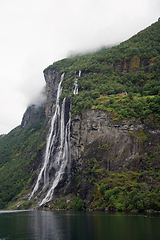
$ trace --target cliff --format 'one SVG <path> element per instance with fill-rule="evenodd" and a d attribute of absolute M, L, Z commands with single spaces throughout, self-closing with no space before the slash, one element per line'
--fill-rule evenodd
<path fill-rule="evenodd" d="M 154 126 L 151 122 L 145 123 L 138 119 L 126 120 L 128 119 L 121 120 L 115 119 L 114 113 L 108 113 L 104 111 L 92 109 L 94 110 L 88 110 L 79 114 L 72 118 L 71 123 L 70 141 L 71 151 L 71 155 L 70 178 L 68 179 L 66 172 L 54 191 L 53 202 L 53 206 L 51 201 L 48 206 L 55 207 L 54 198 L 62 196 L 69 196 L 70 194 L 74 194 L 82 199 L 86 199 L 86 207 L 93 206 L 93 208 L 98 207 L 94 202 L 98 201 L 99 197 L 93 194 L 98 189 L 95 184 L 96 182 L 99 184 L 106 181 L 105 179 L 109 178 L 110 174 L 117 172 L 141 172 L 145 171 L 151 166 L 157 172 L 159 171 L 160 167 L 158 159 L 159 153 L 159 149 L 160 129 L 156 122 Z M 150 174 L 145 172 L 142 176 L 137 176 L 137 182 L 143 182 L 145 178 L 148 182 L 152 188 L 158 185 L 157 180 L 152 176 L 149 177 Z M 47 95 L 47 107 L 52 105 L 50 101 L 52 89 Z M 53 82 L 57 82 L 57 75 L 53 69 L 55 78 L 51 78 Z M 52 85 L 48 80 L 48 75 L 45 83 Z M 152 160 L 149 164 L 148 162 L 152 157 Z M 154 157 L 151 156 L 154 152 Z M 153 124 L 154 119 L 152 121 Z"/>
<path fill-rule="evenodd" d="M 46 103 L 38 108 L 34 105 L 29 106 L 24 114 L 21 125 L 0 139 L 0 208 L 13 208 L 18 209 L 35 208 L 60 209 L 85 209 L 108 210 L 112 209 L 123 210 L 131 210 L 136 209 L 140 211 L 151 209 L 160 211 L 160 196 L 159 192 L 160 172 L 159 156 L 160 152 L 160 50 L 159 35 L 160 23 L 159 21 L 125 42 L 111 48 L 105 48 L 93 54 L 88 54 L 62 60 L 55 63 L 44 70 L 44 75 L 46 83 Z"/>
<path fill-rule="evenodd" d="M 101 156 L 104 162 L 105 169 L 113 171 L 123 169 L 128 165 L 135 167 L 134 164 L 130 164 L 136 157 L 144 153 L 147 147 L 153 143 L 149 142 L 145 142 L 148 134 L 150 135 L 154 134 L 155 138 L 159 140 L 159 135 L 160 131 L 159 127 L 155 126 L 155 130 L 150 124 L 150 126 L 139 120 L 135 121 L 135 119 L 131 120 L 120 120 L 122 121 L 114 120 L 113 114 L 108 114 L 107 112 L 99 110 L 90 110 L 79 114 L 74 117 L 71 122 L 71 135 L 70 139 L 71 143 L 71 157 L 73 165 L 78 169 L 83 163 L 83 158 L 86 146 L 88 147 L 93 144 L 95 149 L 103 145 L 102 142 L 106 141 L 107 149 L 103 152 L 104 156 Z M 58 86 L 58 77 L 60 74 L 54 69 L 48 69 L 44 71 L 46 83 L 47 100 L 46 107 L 46 114 L 47 120 L 54 113 L 54 109 L 56 96 L 56 86 Z M 139 65 L 142 60 L 138 59 Z M 137 61 L 137 58 L 134 58 L 135 62 Z M 118 68 L 118 64 L 114 67 Z M 132 65 L 134 62 L 132 59 Z M 93 158 L 94 156 L 94 150 L 93 152 Z"/>
<path fill-rule="evenodd" d="M 23 128 L 27 126 L 29 124 L 31 124 L 39 121 L 43 121 L 43 120 L 45 116 L 45 105 L 43 105 L 39 107 L 35 106 L 36 105 L 33 105 L 29 106 L 24 114 L 22 119 L 21 126 Z"/>
<path fill-rule="evenodd" d="M 48 119 L 50 119 L 52 117 L 55 110 L 56 98 L 57 96 L 58 82 L 60 78 L 60 73 L 57 71 L 53 69 L 46 69 L 48 70 L 44 71 L 44 76 L 46 83 L 46 93 L 47 97 L 45 111 L 47 120 Z"/>

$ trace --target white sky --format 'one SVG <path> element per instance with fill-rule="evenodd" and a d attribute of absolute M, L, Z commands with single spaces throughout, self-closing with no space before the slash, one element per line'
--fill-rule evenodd
<path fill-rule="evenodd" d="M 20 124 L 24 113 L 28 105 L 34 100 L 45 85 L 43 74 L 43 70 L 50 64 L 67 56 L 71 52 L 79 52 L 93 49 L 112 44 L 122 42 L 146 27 L 157 21 L 160 16 L 160 0 L 91 0 L 13 0 L 0 0 L 0 134 L 7 133 L 12 129 Z"/>

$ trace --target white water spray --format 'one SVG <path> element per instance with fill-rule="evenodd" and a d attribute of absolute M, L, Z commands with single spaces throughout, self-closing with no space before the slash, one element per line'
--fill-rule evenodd
<path fill-rule="evenodd" d="M 40 172 L 35 186 L 31 194 L 30 199 L 31 199 L 34 194 L 39 188 L 41 183 L 43 182 L 43 190 L 48 189 L 46 196 L 43 199 L 40 204 L 40 206 L 51 200 L 53 196 L 54 190 L 60 181 L 61 181 L 66 168 L 70 163 L 70 129 L 71 117 L 70 110 L 70 106 L 68 107 L 68 111 L 66 114 L 65 111 L 67 103 L 66 102 L 66 98 L 63 99 L 62 108 L 61 106 L 61 111 L 60 113 L 59 98 L 60 96 L 62 91 L 61 84 L 63 80 L 64 76 L 64 74 L 62 74 L 60 82 L 58 87 L 57 94 L 56 107 L 54 115 L 51 122 L 50 132 L 48 136 L 45 155 L 44 162 L 43 166 Z"/>
<path fill-rule="evenodd" d="M 74 92 L 73 90 L 74 95 L 78 94 L 78 87 L 77 78 L 74 83 Z"/>
<path fill-rule="evenodd" d="M 76 78 L 74 83 L 74 87 L 73 94 L 76 94 L 74 95 L 78 94 L 78 87 L 77 78 Z M 79 73 L 78 76 L 81 77 L 81 71 L 79 69 Z M 75 74 L 76 76 L 76 71 Z"/>

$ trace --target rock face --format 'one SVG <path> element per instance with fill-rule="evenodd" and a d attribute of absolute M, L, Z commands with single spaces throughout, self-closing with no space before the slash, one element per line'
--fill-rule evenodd
<path fill-rule="evenodd" d="M 87 158 L 89 155 L 93 155 L 93 157 L 97 155 L 97 149 L 101 150 L 99 154 L 100 158 L 102 158 L 104 162 L 103 164 L 105 169 L 114 171 L 123 168 L 140 153 L 142 144 L 138 138 L 136 139 L 132 133 L 132 131 L 137 132 L 144 130 L 144 125 L 140 123 L 136 123 L 129 121 L 113 122 L 110 116 L 108 116 L 106 112 L 93 110 L 89 110 L 83 115 L 78 116 L 72 120 L 71 139 L 71 147 L 72 159 L 76 160 L 77 165 L 81 166 L 84 159 L 85 148 L 92 149 L 92 153 L 85 154 Z"/>
<path fill-rule="evenodd" d="M 33 105 L 29 106 L 24 114 L 22 119 L 21 126 L 23 128 L 29 124 L 36 122 L 45 118 L 45 106 L 43 105 L 39 107 L 35 106 L 36 105 Z"/>
<path fill-rule="evenodd" d="M 130 69 L 135 70 L 139 67 L 142 67 L 142 65 L 146 67 L 150 65 L 154 64 L 151 59 L 151 62 L 149 58 L 143 59 L 140 58 L 136 55 L 135 55 L 131 58 L 133 59 L 128 60 L 124 60 L 115 64 L 114 67 L 114 71 L 117 70 L 121 72 L 129 72 Z M 147 68 L 145 70 L 147 73 Z"/>
<path fill-rule="evenodd" d="M 144 154 L 145 149 L 149 142 L 146 142 L 145 136 L 146 126 L 140 122 L 129 121 L 127 120 L 117 121 L 113 121 L 111 116 L 106 113 L 106 112 L 94 110 L 90 110 L 82 114 L 77 115 L 71 122 L 71 151 L 72 167 L 77 170 L 81 170 L 85 158 L 97 157 L 95 158 L 103 160 L 102 164 L 105 169 L 114 171 L 120 169 L 122 169 L 129 165 L 129 163 L 141 154 Z M 60 74 L 54 69 L 48 69 L 44 71 L 46 83 L 46 87 L 47 99 L 45 111 L 47 119 L 50 119 L 54 112 L 58 83 L 60 78 Z M 158 137 L 159 133 L 152 132 L 157 135 L 156 138 Z M 134 164 L 131 164 L 129 168 L 134 167 Z M 86 149 L 88 149 L 88 153 L 86 153 Z"/>
<path fill-rule="evenodd" d="M 106 112 L 94 110 L 89 110 L 84 113 L 78 115 L 73 119 L 71 121 L 71 130 L 70 139 L 71 151 L 70 180 L 68 178 L 66 173 L 55 189 L 55 194 L 74 192 L 76 193 L 77 189 L 76 184 L 76 173 L 81 171 L 85 175 L 88 170 L 88 162 L 90 162 L 90 166 L 94 167 L 94 160 L 99 169 L 104 169 L 110 171 L 114 171 L 127 169 L 134 170 L 138 165 L 143 167 L 143 163 L 142 159 L 145 159 L 147 149 L 152 149 L 151 153 L 157 148 L 160 137 L 160 130 L 151 129 L 139 121 L 135 121 L 121 120 L 123 121 L 113 120 L 113 117 Z M 46 69 L 44 72 L 46 83 L 46 89 L 47 99 L 45 109 L 46 118 L 49 125 L 50 124 L 50 120 L 54 113 L 55 109 L 56 100 L 58 84 L 61 75 L 54 69 Z M 85 198 L 89 186 L 86 181 L 86 188 L 83 186 L 82 188 L 86 189 L 84 195 Z M 70 105 L 70 101 L 68 98 L 66 112 Z M 27 119 L 27 114 L 24 122 L 23 120 L 23 127 L 26 123 Z"/>
<path fill-rule="evenodd" d="M 46 94 L 47 96 L 46 103 L 39 107 L 38 107 L 34 105 L 29 106 L 23 116 L 21 124 L 21 127 L 25 127 L 28 123 L 35 122 L 46 115 L 47 122 L 48 121 L 49 121 L 53 115 L 55 110 L 56 101 L 58 85 L 58 82 L 60 78 L 60 74 L 54 69 L 46 69 L 44 72 L 44 76 L 46 83 Z"/>
<path fill-rule="evenodd" d="M 56 69 L 46 69 L 44 72 L 44 76 L 46 83 L 46 92 L 47 96 L 46 105 L 45 109 L 46 117 L 48 120 L 52 117 L 55 110 L 56 98 L 57 96 L 58 82 L 60 78 L 60 76 L 59 72 L 56 71 Z"/>

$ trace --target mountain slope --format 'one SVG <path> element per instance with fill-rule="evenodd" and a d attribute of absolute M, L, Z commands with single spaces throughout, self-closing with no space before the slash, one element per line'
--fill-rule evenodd
<path fill-rule="evenodd" d="M 21 127 L 16 128 L 7 135 L 0 138 L 1 145 L 0 152 L 0 190 L 1 208 L 5 208 L 11 202 L 9 207 L 26 208 L 36 206 L 40 198 L 46 193 L 42 192 L 37 193 L 29 202 L 28 197 L 35 185 L 38 174 L 44 161 L 45 143 L 50 122 L 55 110 L 58 84 L 61 74 L 65 72 L 65 76 L 62 83 L 63 89 L 60 99 L 61 103 L 65 96 L 72 106 L 71 137 L 71 160 L 70 177 L 65 173 L 63 178 L 55 189 L 53 200 L 44 205 L 48 208 L 67 208 L 80 209 L 85 208 L 102 209 L 106 208 L 129 209 L 137 209 L 141 211 L 148 209 L 160 210 L 159 201 L 159 181 L 160 177 L 159 162 L 160 131 L 159 127 L 160 113 L 160 20 L 125 42 L 111 48 L 105 48 L 96 53 L 73 57 L 56 62 L 44 70 L 47 97 L 46 106 L 38 109 L 29 107 L 24 116 Z M 78 86 L 78 94 L 73 94 L 76 79 Z M 52 178 L 54 170 L 49 174 Z M 133 199 L 136 193 L 138 199 Z"/>
<path fill-rule="evenodd" d="M 67 59 L 54 63 L 45 70 L 44 73 L 49 69 L 55 69 L 60 72 L 65 72 L 66 76 L 63 84 L 64 88 L 61 97 L 62 100 L 65 96 L 71 96 L 72 106 L 72 114 L 74 115 L 85 109 L 90 109 L 91 107 L 96 105 L 98 109 L 106 110 L 105 103 L 108 99 L 104 100 L 102 105 L 102 100 L 98 101 L 98 97 L 101 95 L 106 95 L 117 94 L 123 92 L 131 92 L 130 96 L 132 99 L 132 93 L 138 93 L 142 96 L 158 95 L 160 88 L 159 78 L 160 76 L 159 70 L 160 66 L 160 62 L 159 58 L 160 50 L 159 34 L 160 22 L 158 22 L 149 27 L 125 42 L 124 42 L 117 46 L 108 49 L 104 49 L 94 54 L 90 54 L 76 57 L 75 58 Z M 79 94 L 73 96 L 73 85 L 75 78 L 75 72 L 78 80 Z M 158 113 L 160 111 L 153 108 L 152 108 L 151 103 L 149 109 L 147 108 L 142 117 L 146 118 L 149 111 Z M 159 98 L 152 99 L 149 96 L 148 101 L 158 104 L 159 102 Z M 129 113 L 134 118 L 134 106 Z M 117 105 L 119 108 L 118 114 L 121 115 L 121 106 Z M 79 69 L 82 72 L 80 80 L 79 78 Z M 113 108 L 117 108 L 115 104 Z M 138 115 L 140 115 L 137 110 Z"/>
<path fill-rule="evenodd" d="M 9 133 L 5 135 L 0 138 L 0 209 L 5 208 L 8 203 L 18 194 L 24 189 L 30 180 L 33 170 L 38 167 L 39 163 L 38 160 L 42 154 L 41 149 L 45 142 L 46 137 L 46 133 L 41 131 L 44 122 L 45 116 L 44 111 L 44 107 L 36 109 L 33 105 L 29 114 L 32 120 L 24 127 L 24 121 L 22 121 L 22 125 L 14 129 Z M 34 119 L 34 122 L 31 121 Z"/>

